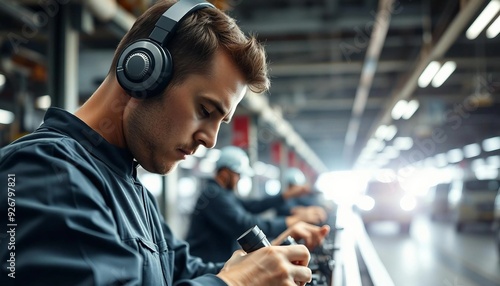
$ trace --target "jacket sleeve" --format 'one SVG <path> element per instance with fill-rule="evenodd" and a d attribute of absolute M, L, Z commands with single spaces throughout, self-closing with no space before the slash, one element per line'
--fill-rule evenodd
<path fill-rule="evenodd" d="M 62 147 L 55 144 L 39 144 L 21 148 L 14 153 L 3 152 L 0 162 L 0 175 L 5 181 L 9 173 L 15 175 L 15 215 L 14 219 L 15 239 L 15 285 L 140 285 L 142 259 L 119 240 L 112 214 L 105 204 L 102 196 L 96 189 L 97 182 L 92 182 L 83 174 L 85 162 L 75 163 L 73 159 L 76 155 L 64 151 Z M 10 251 L 3 244 L 0 248 L 1 276 L 0 284 L 5 285 L 2 280 L 7 277 L 6 261 L 10 255 Z M 1 195 L 0 202 L 2 208 L 7 205 L 7 195 Z M 1 224 L 0 229 L 6 226 Z"/>
<path fill-rule="evenodd" d="M 277 208 L 281 207 L 286 203 L 281 195 L 277 195 L 275 196 L 270 196 L 260 199 L 240 199 L 240 202 L 243 207 L 249 212 L 256 214 L 260 213 L 272 208 Z"/>
<path fill-rule="evenodd" d="M 205 197 L 209 198 L 206 208 L 203 209 L 204 213 L 203 214 L 211 223 L 226 234 L 236 238 L 251 227 L 257 224 L 268 237 L 276 237 L 287 228 L 284 217 L 278 217 L 271 219 L 264 219 L 247 211 L 240 203 L 240 201 L 225 193 L 226 191 L 214 184 L 208 186 L 208 191 L 211 195 Z"/>
<path fill-rule="evenodd" d="M 161 215 L 160 216 L 163 233 L 170 251 L 174 251 L 174 278 L 173 276 L 174 285 L 179 286 L 189 285 L 204 286 L 210 286 L 227 285 L 222 280 L 214 275 L 220 272 L 224 265 L 224 263 L 204 263 L 201 258 L 190 255 L 188 243 L 175 237 L 171 230 L 166 223 Z M 160 214 L 158 206 L 155 199 L 151 193 L 149 193 L 149 197 L 153 202 L 155 210 Z"/>

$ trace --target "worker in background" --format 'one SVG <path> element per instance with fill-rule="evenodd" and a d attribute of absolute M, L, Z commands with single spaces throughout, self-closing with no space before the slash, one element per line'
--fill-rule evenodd
<path fill-rule="evenodd" d="M 313 191 L 311 187 L 307 184 L 306 178 L 304 174 L 300 169 L 296 168 L 287 168 L 284 174 L 284 181 L 286 185 L 286 190 L 297 189 L 302 189 L 307 190 L 303 196 L 299 196 L 286 200 L 282 205 L 275 208 L 277 215 L 282 216 L 294 215 L 299 215 L 305 212 L 313 212 L 312 209 L 317 209 L 317 212 L 321 212 L 322 206 L 320 199 L 320 193 L 316 191 Z"/>
<path fill-rule="evenodd" d="M 237 238 L 248 229 L 257 224 L 268 237 L 276 237 L 287 228 L 301 221 L 314 224 L 319 224 L 326 220 L 326 212 L 317 209 L 312 212 L 305 212 L 295 215 L 270 218 L 263 218 L 257 214 L 266 210 L 280 206 L 288 199 L 306 194 L 308 190 L 301 188 L 291 188 L 277 196 L 256 200 L 243 200 L 237 197 L 235 193 L 240 177 L 244 175 L 253 176 L 253 171 L 249 164 L 248 155 L 241 149 L 234 146 L 228 146 L 221 149 L 220 157 L 216 163 L 215 177 L 208 182 L 206 186 L 201 192 L 192 214 L 190 226 L 188 230 L 187 239 L 193 254 L 207 261 L 226 261 L 235 250 L 239 249 Z M 321 230 L 328 232 L 326 226 Z"/>
<path fill-rule="evenodd" d="M 151 173 L 168 174 L 181 161 L 194 153 L 200 145 L 211 148 L 215 145 L 220 124 L 229 122 L 248 88 L 255 92 L 263 92 L 269 85 L 264 49 L 254 38 L 246 37 L 230 17 L 207 2 L 195 0 L 159 1 L 140 16 L 118 45 L 107 77 L 87 101 L 74 113 L 51 107 L 45 115 L 43 122 L 37 130 L 0 150 L 0 175 L 5 181 L 0 204 L 6 219 L 9 205 L 10 224 L 0 223 L 0 280 L 0 285 L 134 285 L 156 286 L 169 285 L 230 286 L 303 285 L 312 278 L 311 270 L 307 266 L 311 255 L 303 245 L 273 246 L 247 254 L 239 250 L 224 264 L 205 263 L 190 254 L 187 243 L 176 238 L 162 218 L 154 197 L 137 178 L 138 164 Z M 294 226 L 286 232 L 308 232 Z"/>

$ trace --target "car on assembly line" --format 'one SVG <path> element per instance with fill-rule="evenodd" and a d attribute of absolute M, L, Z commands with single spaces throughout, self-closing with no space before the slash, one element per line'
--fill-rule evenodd
<path fill-rule="evenodd" d="M 386 182 L 376 181 L 369 181 L 364 194 L 360 196 L 355 205 L 355 207 L 359 213 L 367 230 L 372 223 L 388 221 L 399 224 L 400 232 L 405 234 L 409 233 L 412 221 L 416 211 L 417 201 L 415 197 L 406 193 L 397 181 Z"/>
<path fill-rule="evenodd" d="M 474 179 L 466 179 L 462 181 L 453 182 L 449 195 L 449 206 L 453 221 L 454 221 L 456 230 L 459 232 L 463 231 L 467 225 L 481 223 L 493 223 L 495 198 L 500 186 L 500 181 L 495 179 L 488 179 L 484 180 Z"/>
<path fill-rule="evenodd" d="M 429 208 L 430 218 L 433 220 L 443 220 L 448 218 L 449 212 L 448 196 L 452 185 L 451 182 L 446 182 L 444 183 L 440 183 L 431 188 L 429 192 Z"/>

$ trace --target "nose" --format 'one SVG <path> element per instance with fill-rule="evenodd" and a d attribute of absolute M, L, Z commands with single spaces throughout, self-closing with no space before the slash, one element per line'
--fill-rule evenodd
<path fill-rule="evenodd" d="M 212 148 L 216 145 L 217 139 L 218 134 L 220 126 L 220 122 L 213 122 L 215 123 L 207 124 L 202 127 L 199 131 L 195 133 L 195 141 L 204 146 L 207 148 Z"/>

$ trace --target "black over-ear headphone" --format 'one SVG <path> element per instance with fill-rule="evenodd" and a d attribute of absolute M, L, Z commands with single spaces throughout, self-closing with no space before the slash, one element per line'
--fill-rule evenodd
<path fill-rule="evenodd" d="M 154 96 L 158 94 L 165 88 L 172 76 L 173 64 L 170 52 L 164 48 L 168 41 L 173 35 L 179 22 L 186 16 L 194 11 L 208 7 L 214 8 L 213 4 L 200 0 L 180 0 L 168 9 L 157 21 L 153 30 L 147 39 L 141 39 L 132 43 L 122 51 L 117 63 L 116 70 L 117 79 L 122 88 L 128 92 L 131 96 L 139 98 L 146 98 Z"/>

